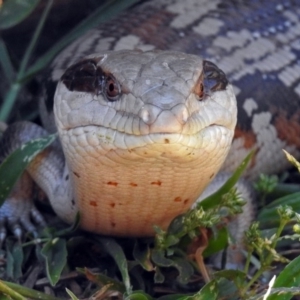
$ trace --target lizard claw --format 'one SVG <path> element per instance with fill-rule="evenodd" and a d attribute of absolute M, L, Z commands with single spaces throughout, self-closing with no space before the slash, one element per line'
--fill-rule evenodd
<path fill-rule="evenodd" d="M 32 200 L 32 181 L 28 174 L 24 173 L 21 178 L 13 189 L 11 193 L 4 203 L 0 209 L 0 245 L 3 243 L 7 235 L 7 229 L 12 232 L 15 237 L 20 241 L 22 237 L 24 231 L 30 232 L 35 236 L 37 236 L 37 227 L 41 226 L 45 226 L 46 222 L 41 214 L 36 208 Z"/>

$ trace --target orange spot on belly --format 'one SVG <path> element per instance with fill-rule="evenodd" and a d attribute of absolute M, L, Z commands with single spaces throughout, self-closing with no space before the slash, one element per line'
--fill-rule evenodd
<path fill-rule="evenodd" d="M 111 222 L 111 226 L 114 227 L 117 225 L 115 224 L 117 223 Z"/>
<path fill-rule="evenodd" d="M 114 208 L 116 204 L 114 203 L 110 203 L 110 205 L 113 209 Z"/>
<path fill-rule="evenodd" d="M 180 197 L 176 197 L 174 200 L 174 202 L 181 202 L 182 200 L 182 198 Z"/>
<path fill-rule="evenodd" d="M 96 207 L 98 206 L 96 201 L 90 201 L 90 205 Z"/>
<path fill-rule="evenodd" d="M 139 186 L 135 183 L 130 183 L 130 185 L 134 187 Z"/>
<path fill-rule="evenodd" d="M 116 186 L 119 184 L 116 182 L 110 181 L 106 183 L 108 184 L 106 185 Z"/>
<path fill-rule="evenodd" d="M 189 202 L 189 199 L 185 199 L 183 203 L 186 204 Z"/>
<path fill-rule="evenodd" d="M 158 180 L 159 181 L 151 182 L 151 185 L 156 185 L 161 186 L 162 182 Z"/>

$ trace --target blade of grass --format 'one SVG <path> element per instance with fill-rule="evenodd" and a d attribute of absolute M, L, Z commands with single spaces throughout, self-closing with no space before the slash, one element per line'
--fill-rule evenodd
<path fill-rule="evenodd" d="M 15 72 L 10 59 L 6 46 L 3 40 L 3 39 L 0 38 L 0 63 L 2 67 L 3 71 L 3 73 L 7 78 L 10 84 L 11 83 L 12 83 L 14 76 L 14 74 Z"/>
<path fill-rule="evenodd" d="M 4 2 L 1 7 L 1 0 L 0 5 L 0 30 L 2 30 L 7 29 L 16 25 L 24 20 L 33 11 L 40 1 L 41 0 L 29 0 L 25 1 L 15 0 L 10 0 L 8 1 L 4 1 Z"/>
<path fill-rule="evenodd" d="M 31 40 L 27 48 L 21 63 L 20 69 L 19 69 L 15 83 L 11 85 L 9 90 L 5 97 L 0 113 L 0 120 L 5 121 L 7 120 L 11 112 L 20 90 L 22 86 L 21 84 L 24 79 L 23 77 L 31 55 L 32 55 L 33 50 L 36 45 L 38 38 L 44 25 L 49 12 L 53 4 L 53 0 L 49 0 L 37 27 Z"/>
<path fill-rule="evenodd" d="M 61 300 L 61 298 L 57 298 L 53 296 L 43 293 L 42 292 L 33 290 L 14 283 L 4 281 L 0 281 L 1 285 L 0 291 L 1 290 L 2 292 L 2 287 L 5 286 L 9 287 L 9 288 L 14 290 L 15 292 L 20 294 L 23 296 L 21 299 L 35 299 L 52 300 Z M 14 298 L 12 299 L 16 299 L 18 298 Z M 25 298 L 24 298 L 23 297 L 27 297 Z"/>
<path fill-rule="evenodd" d="M 36 28 L 29 44 L 27 48 L 21 63 L 19 71 L 17 77 L 17 81 L 22 81 L 23 77 L 24 74 L 26 69 L 31 55 L 37 43 L 37 41 L 44 26 L 47 17 L 53 4 L 53 0 L 48 0 L 47 4 L 43 12 L 40 20 L 37 27 Z"/>
<path fill-rule="evenodd" d="M 46 67 L 59 52 L 77 38 L 82 35 L 86 32 L 91 28 L 95 26 L 112 18 L 125 9 L 129 7 L 133 4 L 139 0 L 129 0 L 123 1 L 117 0 L 113 0 L 106 4 L 101 6 L 95 12 L 73 29 L 70 33 L 65 36 L 48 51 L 43 55 L 29 68 L 24 77 L 31 77 L 42 69 Z"/>

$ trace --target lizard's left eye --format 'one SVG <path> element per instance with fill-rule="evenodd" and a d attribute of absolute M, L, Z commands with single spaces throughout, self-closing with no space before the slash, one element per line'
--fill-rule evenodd
<path fill-rule="evenodd" d="M 195 87 L 194 92 L 199 98 L 200 101 L 204 99 L 205 99 L 206 96 L 210 96 L 213 92 L 225 90 L 228 84 L 228 81 L 224 72 L 216 66 L 216 65 L 209 61 L 204 60 L 203 65 L 203 71 Z"/>
<path fill-rule="evenodd" d="M 197 83 L 197 84 L 194 91 L 195 93 L 199 98 L 199 100 L 202 100 L 204 97 L 204 85 L 202 81 L 202 80 L 201 78 L 199 83 Z"/>
<path fill-rule="evenodd" d="M 116 79 L 111 76 L 110 76 L 108 77 L 107 77 L 104 83 L 103 89 L 103 93 L 109 101 L 114 101 L 118 100 L 121 94 L 121 88 L 119 83 Z"/>

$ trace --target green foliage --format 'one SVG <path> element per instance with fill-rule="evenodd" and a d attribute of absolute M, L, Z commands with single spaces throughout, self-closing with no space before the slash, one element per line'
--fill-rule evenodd
<path fill-rule="evenodd" d="M 264 206 L 259 213 L 257 220 L 245 234 L 246 260 L 243 270 L 224 270 L 216 272 L 211 276 L 202 263 L 203 259 L 226 247 L 229 239 L 227 229 L 218 226 L 224 217 L 222 208 L 226 208 L 226 216 L 233 216 L 240 212 L 244 202 L 233 187 L 251 159 L 250 154 L 224 186 L 185 214 L 174 219 L 167 231 L 155 226 L 156 234 L 155 239 L 138 240 L 130 241 L 131 247 L 121 240 L 78 233 L 74 233 L 80 221 L 78 217 L 75 223 L 68 229 L 58 230 L 54 228 L 46 228 L 39 237 L 33 239 L 25 244 L 6 242 L 6 273 L 9 278 L 18 279 L 22 276 L 22 268 L 29 256 L 28 254 L 35 245 L 38 259 L 44 258 L 48 279 L 53 286 L 57 284 L 64 269 L 68 268 L 68 256 L 81 244 L 100 246 L 102 252 L 113 261 L 107 270 L 99 273 L 94 273 L 88 269 L 78 269 L 94 286 L 93 295 L 100 299 L 108 299 L 112 292 L 117 293 L 120 299 L 130 299 L 147 300 L 154 299 L 149 289 L 149 275 L 153 281 L 150 285 L 164 284 L 171 279 L 175 286 L 184 287 L 188 292 L 177 292 L 156 298 L 160 300 L 253 299 L 265 299 L 268 292 L 268 300 L 272 299 L 287 300 L 300 293 L 299 256 L 290 261 L 280 253 L 279 245 L 285 241 L 298 241 L 300 237 L 299 197 L 300 192 L 284 196 Z M 0 37 L 0 62 L 10 86 L 0 113 L 0 119 L 6 120 L 23 85 L 33 76 L 47 65 L 61 49 L 93 26 L 134 3 L 136 1 L 111 1 L 95 11 L 91 17 L 83 22 L 30 66 L 28 64 L 52 4 L 49 0 L 31 41 L 26 50 L 18 70 L 14 70 L 5 44 Z M 8 157 L 0 167 L 0 202 L 5 199 L 14 183 L 34 156 L 52 142 L 55 136 L 29 143 Z M 5 2 L 0 11 L 0 29 L 5 29 L 18 23 L 31 13 L 38 2 L 37 0 L 25 1 L 10 0 Z M 33 299 L 58 300 L 55 297 L 12 283 L 0 281 L 0 296 L 4 299 Z M 261 176 L 260 180 L 255 187 L 261 194 L 262 202 L 265 205 L 267 195 L 275 190 L 278 182 L 276 177 Z M 268 289 L 261 292 L 260 279 L 274 267 L 274 262 L 288 263 Z M 197 292 L 189 288 L 195 277 L 199 279 L 199 273 L 210 282 L 197 286 Z M 65 290 L 72 299 L 78 299 L 69 289 Z M 293 158 L 287 155 L 298 169 L 300 164 Z M 253 261 L 258 262 L 252 268 L 250 274 L 250 268 Z M 293 227 L 294 233 L 286 230 Z M 195 247 L 191 252 L 190 245 Z"/>
<path fill-rule="evenodd" d="M 56 139 L 56 133 L 47 137 L 34 140 L 28 142 L 21 147 L 17 149 L 12 153 L 4 160 L 0 166 L 0 207 L 4 201 L 8 196 L 12 188 L 31 161 L 35 158 L 34 157 L 48 146 Z"/>

